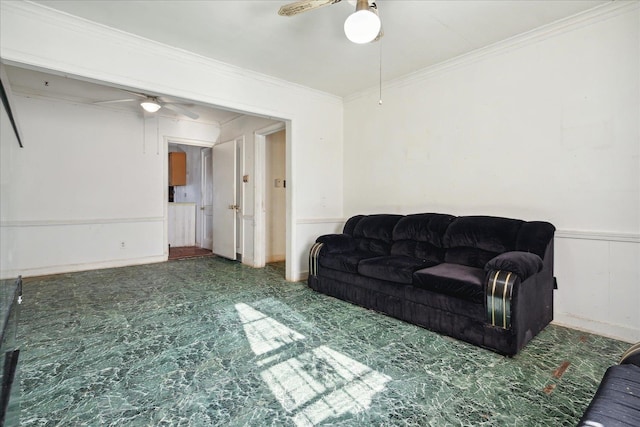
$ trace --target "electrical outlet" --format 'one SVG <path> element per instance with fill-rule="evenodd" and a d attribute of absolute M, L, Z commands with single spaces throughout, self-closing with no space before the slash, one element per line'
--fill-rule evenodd
<path fill-rule="evenodd" d="M 121 249 L 124 249 L 125 247 L 126 246 L 124 241 L 121 241 L 120 244 Z"/>

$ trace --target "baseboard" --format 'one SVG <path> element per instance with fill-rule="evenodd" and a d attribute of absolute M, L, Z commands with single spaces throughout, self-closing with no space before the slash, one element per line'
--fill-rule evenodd
<path fill-rule="evenodd" d="M 640 329 L 624 325 L 612 324 L 600 322 L 576 316 L 566 313 L 555 313 L 553 323 L 555 325 L 562 326 L 615 339 L 626 342 L 633 343 L 640 341 Z"/>
<path fill-rule="evenodd" d="M 122 267 L 136 265 L 164 262 L 168 259 L 167 255 L 162 255 L 158 256 L 152 256 L 139 258 L 127 259 L 113 260 L 94 263 L 62 265 L 33 268 L 4 270 L 0 271 L 0 279 L 9 279 L 17 277 L 20 275 L 24 278 L 32 277 L 55 274 L 69 273 L 83 271 Z"/>

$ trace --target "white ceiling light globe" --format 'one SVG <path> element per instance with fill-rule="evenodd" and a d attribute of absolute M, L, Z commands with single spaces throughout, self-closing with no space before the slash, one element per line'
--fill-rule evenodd
<path fill-rule="evenodd" d="M 355 12 L 347 18 L 344 24 L 344 30 L 347 37 L 352 43 L 362 44 L 372 42 L 378 35 L 381 28 L 381 22 L 377 14 L 367 9 L 363 9 Z"/>
<path fill-rule="evenodd" d="M 157 112 L 161 107 L 159 104 L 153 101 L 145 101 L 140 104 L 144 110 L 149 111 L 147 112 L 153 113 Z"/>

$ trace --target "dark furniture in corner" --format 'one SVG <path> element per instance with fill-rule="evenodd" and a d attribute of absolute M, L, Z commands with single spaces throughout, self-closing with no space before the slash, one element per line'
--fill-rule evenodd
<path fill-rule="evenodd" d="M 354 216 L 347 221 L 342 234 L 325 235 L 318 238 L 310 251 L 308 285 L 315 290 L 392 316 L 506 355 L 515 355 L 552 320 L 555 279 L 553 275 L 553 239 L 555 227 L 547 222 L 528 222 L 516 219 L 484 216 L 469 216 L 457 217 L 445 214 L 426 213 L 402 216 L 387 214 Z"/>
<path fill-rule="evenodd" d="M 20 406 L 20 382 L 18 376 L 18 370 L 19 348 L 17 340 L 17 329 L 22 298 L 22 278 L 18 277 L 14 282 L 7 280 L 0 281 L 0 372 L 1 378 L 0 399 L 0 427 L 7 426 L 19 426 Z"/>
<path fill-rule="evenodd" d="M 640 426 L 640 343 L 636 343 L 623 355 L 619 364 L 608 368 L 593 398 L 579 422 L 578 427 L 635 427 Z"/>

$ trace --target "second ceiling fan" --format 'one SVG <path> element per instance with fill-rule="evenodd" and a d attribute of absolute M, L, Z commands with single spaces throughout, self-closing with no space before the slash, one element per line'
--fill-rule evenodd
<path fill-rule="evenodd" d="M 379 17 L 376 3 L 365 0 L 357 0 L 356 7 L 356 11 L 347 18 L 344 24 L 344 30 L 347 37 L 350 41 L 359 44 L 363 44 L 379 40 L 383 35 L 381 22 Z M 282 16 L 293 16 L 304 12 L 340 2 L 342 0 L 301 0 L 282 6 L 277 13 Z"/>
<path fill-rule="evenodd" d="M 154 96 L 122 89 L 120 89 L 126 92 L 137 97 L 138 98 L 130 98 L 95 102 L 94 104 L 105 104 L 129 102 L 139 102 L 143 109 L 148 112 L 153 113 L 162 108 L 165 108 L 179 114 L 195 120 L 199 118 L 199 115 L 185 107 L 193 105 L 179 102 L 171 101 L 159 96 Z"/>

